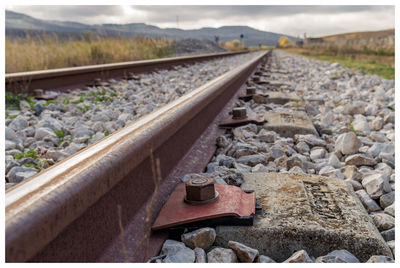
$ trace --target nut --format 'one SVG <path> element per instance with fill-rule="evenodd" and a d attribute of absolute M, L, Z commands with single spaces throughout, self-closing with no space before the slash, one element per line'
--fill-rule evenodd
<path fill-rule="evenodd" d="M 197 178 L 194 178 L 187 181 L 185 185 L 186 187 L 186 194 L 185 201 L 190 204 L 197 204 L 206 203 L 209 201 L 213 201 L 217 196 L 214 185 L 215 182 L 213 178 L 201 177 Z"/>
<path fill-rule="evenodd" d="M 236 107 L 238 108 L 233 108 L 232 113 L 232 118 L 235 119 L 240 119 L 247 118 L 247 111 L 245 107 Z"/>
<path fill-rule="evenodd" d="M 246 90 L 246 94 L 249 95 L 254 95 L 256 91 L 256 88 L 254 87 L 247 87 Z"/>

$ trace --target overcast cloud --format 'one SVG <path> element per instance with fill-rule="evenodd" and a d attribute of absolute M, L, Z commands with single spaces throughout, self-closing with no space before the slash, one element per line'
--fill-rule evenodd
<path fill-rule="evenodd" d="M 302 36 L 305 31 L 310 36 L 318 36 L 355 31 L 367 31 L 394 28 L 395 21 L 394 12 L 394 6 L 6 6 L 6 9 L 27 14 L 36 18 L 50 20 L 63 20 L 74 21 L 89 24 L 118 23 L 144 23 L 153 25 L 163 28 L 170 27 L 188 29 L 195 29 L 205 27 L 218 27 L 230 25 L 245 25 L 262 30 L 298 36 Z"/>

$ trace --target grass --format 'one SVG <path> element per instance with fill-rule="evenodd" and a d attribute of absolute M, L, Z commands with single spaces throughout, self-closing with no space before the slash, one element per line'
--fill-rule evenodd
<path fill-rule="evenodd" d="M 34 38 L 20 39 L 11 39 L 7 37 L 5 41 L 5 57 L 6 61 L 5 68 L 7 73 L 21 72 L 39 70 L 99 64 L 138 60 L 161 58 L 169 55 L 170 51 L 170 47 L 168 39 L 164 38 L 153 39 L 148 37 L 136 36 L 131 38 L 121 37 L 104 38 L 97 36 L 90 36 L 81 40 L 76 40 L 60 41 L 54 36 L 45 35 L 40 39 Z"/>
<path fill-rule="evenodd" d="M 301 54 L 301 55 L 320 60 L 331 62 L 337 62 L 343 66 L 347 67 L 354 70 L 377 75 L 387 79 L 395 79 L 394 56 L 388 57 L 387 56 L 373 55 L 375 56 L 359 54 L 345 55 L 327 55 L 330 53 L 324 53 L 324 51 L 312 51 L 304 49 L 295 49 L 285 49 L 289 52 Z"/>

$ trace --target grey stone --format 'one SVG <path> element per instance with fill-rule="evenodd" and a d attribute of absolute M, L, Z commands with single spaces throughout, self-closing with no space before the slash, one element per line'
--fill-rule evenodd
<path fill-rule="evenodd" d="M 390 185 L 386 178 L 381 174 L 374 174 L 367 176 L 362 180 L 362 184 L 366 191 L 371 197 L 371 198 L 376 199 L 380 197 L 382 195 L 391 191 Z"/>
<path fill-rule="evenodd" d="M 377 162 L 373 159 L 365 155 L 361 154 L 355 154 L 349 156 L 345 159 L 345 163 L 346 165 L 365 166 L 374 166 L 376 163 Z"/>
<path fill-rule="evenodd" d="M 208 250 L 214 242 L 215 241 L 216 233 L 214 229 L 210 228 L 206 227 L 208 228 L 203 228 L 187 233 L 182 234 L 181 239 L 184 244 L 188 247 L 193 249 L 197 247 L 206 250 Z"/>
<path fill-rule="evenodd" d="M 392 229 L 386 230 L 381 232 L 381 234 L 385 241 L 388 241 L 395 240 L 395 228 L 390 228 Z"/>
<path fill-rule="evenodd" d="M 219 154 L 216 158 L 216 162 L 220 163 L 219 164 L 219 165 L 224 166 L 229 168 L 233 167 L 233 163 L 235 162 L 235 159 L 231 157 L 221 154 Z"/>
<path fill-rule="evenodd" d="M 310 157 L 315 163 L 315 160 L 320 159 L 325 157 L 326 151 L 324 148 L 318 148 L 314 149 L 314 148 L 311 150 Z"/>
<path fill-rule="evenodd" d="M 52 149 L 48 149 L 45 155 L 46 158 L 52 159 L 56 162 L 60 161 L 64 159 L 70 155 L 63 152 Z"/>
<path fill-rule="evenodd" d="M 261 129 L 257 136 L 258 139 L 263 142 L 271 143 L 275 142 L 277 134 L 273 131 L 266 131 L 265 129 Z"/>
<path fill-rule="evenodd" d="M 260 154 L 257 154 L 253 155 L 249 155 L 243 156 L 239 158 L 236 160 L 238 163 L 245 164 L 249 166 L 253 167 L 258 164 L 261 163 L 265 163 L 266 159 L 266 158 L 264 155 Z"/>
<path fill-rule="evenodd" d="M 24 100 L 21 100 L 19 104 L 19 107 L 22 112 L 25 112 L 30 110 L 31 108 L 28 102 Z"/>
<path fill-rule="evenodd" d="M 285 153 L 282 147 L 278 145 L 274 145 L 269 149 L 271 150 L 269 150 L 273 158 L 276 159 L 284 155 L 285 155 Z"/>
<path fill-rule="evenodd" d="M 257 164 L 257 165 L 251 168 L 251 172 L 253 173 L 262 172 L 268 172 L 271 170 L 262 164 Z"/>
<path fill-rule="evenodd" d="M 217 146 L 221 148 L 223 148 L 227 147 L 230 143 L 228 139 L 223 135 L 222 135 L 218 137 L 217 136 L 216 142 Z"/>
<path fill-rule="evenodd" d="M 42 127 L 36 129 L 34 138 L 37 140 L 42 140 L 47 136 L 57 138 L 56 134 L 50 129 Z"/>
<path fill-rule="evenodd" d="M 324 255 L 326 256 L 321 256 L 316 259 L 315 262 L 316 263 L 345 263 L 345 261 L 340 258 L 336 256 L 332 256 Z"/>
<path fill-rule="evenodd" d="M 326 255 L 329 256 L 334 256 L 342 260 L 346 263 L 359 263 L 360 261 L 352 254 L 348 251 L 344 249 L 340 249 L 342 250 L 335 250 Z"/>
<path fill-rule="evenodd" d="M 327 145 L 325 141 L 315 135 L 311 134 L 302 135 L 300 134 L 296 134 L 294 137 L 294 141 L 297 143 L 301 142 L 305 142 L 307 144 L 312 147 L 319 146 L 323 147 Z"/>
<path fill-rule="evenodd" d="M 355 120 L 352 123 L 352 125 L 355 131 L 359 131 L 360 132 L 364 135 L 368 135 L 371 131 L 371 130 L 367 121 L 365 117 L 361 115 L 356 115 L 354 116 Z"/>
<path fill-rule="evenodd" d="M 63 150 L 63 152 L 69 155 L 70 155 L 74 154 L 86 146 L 82 144 L 78 144 L 74 142 L 72 142 L 67 148 Z"/>
<path fill-rule="evenodd" d="M 33 109 L 36 114 L 36 115 L 40 115 L 43 111 L 44 110 L 43 106 L 39 103 L 36 103 L 33 108 Z"/>
<path fill-rule="evenodd" d="M 205 263 L 207 262 L 206 258 L 206 254 L 204 250 L 205 249 L 200 248 L 196 248 L 194 249 L 195 257 L 195 263 Z"/>
<path fill-rule="evenodd" d="M 394 263 L 394 260 L 392 258 L 385 256 L 381 255 L 377 256 L 378 255 L 374 255 L 366 262 L 369 263 Z"/>
<path fill-rule="evenodd" d="M 335 168 L 339 168 L 343 167 L 343 165 L 338 158 L 334 153 L 331 153 L 328 159 L 328 164 Z"/>
<path fill-rule="evenodd" d="M 286 164 L 287 162 L 287 168 L 290 169 L 291 169 L 297 166 L 298 167 L 302 169 L 304 168 L 303 161 L 298 155 L 294 155 L 288 158 Z"/>
<path fill-rule="evenodd" d="M 207 257 L 208 263 L 236 263 L 237 261 L 237 257 L 233 250 L 219 247 L 216 247 L 209 252 L 207 253 Z"/>
<path fill-rule="evenodd" d="M 52 117 L 48 116 L 44 117 L 43 117 L 37 125 L 36 128 L 47 128 L 53 131 L 56 130 L 62 130 L 63 128 L 63 123 L 58 120 Z"/>
<path fill-rule="evenodd" d="M 389 206 L 394 203 L 395 199 L 395 192 L 394 191 L 381 195 L 379 201 L 382 208 L 385 208 Z"/>
<path fill-rule="evenodd" d="M 258 259 L 258 262 L 261 263 L 276 263 L 274 260 L 269 257 L 264 255 L 260 255 Z"/>
<path fill-rule="evenodd" d="M 393 255 L 393 258 L 395 258 L 395 240 L 391 240 L 393 241 L 388 241 L 387 243 L 389 247 L 390 248 Z"/>
<path fill-rule="evenodd" d="M 377 212 L 373 214 L 371 214 L 371 216 L 372 218 L 379 231 L 384 231 L 393 228 L 395 225 L 395 218 L 385 213 L 381 212 Z"/>
<path fill-rule="evenodd" d="M 311 259 L 308 254 L 305 250 L 301 250 L 296 252 L 286 260 L 285 259 L 284 263 L 313 263 L 312 259 Z"/>
<path fill-rule="evenodd" d="M 291 173 L 296 173 L 305 174 L 304 170 L 301 168 L 297 166 L 292 167 L 288 172 Z"/>
<path fill-rule="evenodd" d="M 371 212 L 380 211 L 381 209 L 377 203 L 363 190 L 362 189 L 355 192 L 364 206 L 367 210 L 369 212 Z"/>
<path fill-rule="evenodd" d="M 18 183 L 34 175 L 38 172 L 36 169 L 32 168 L 22 167 L 16 166 L 12 168 L 11 168 L 7 175 L 8 180 L 9 181 L 7 182 Z"/>
<path fill-rule="evenodd" d="M 357 180 L 346 179 L 345 181 L 351 184 L 351 185 L 355 192 L 356 191 L 363 189 L 363 188 L 360 182 L 356 181 Z"/>
<path fill-rule="evenodd" d="M 17 136 L 14 130 L 11 128 L 7 126 L 5 128 L 5 139 L 8 140 L 12 141 L 17 139 Z"/>
<path fill-rule="evenodd" d="M 393 217 L 395 217 L 395 203 L 393 203 L 393 204 L 389 206 L 384 209 L 384 213 L 385 213 Z"/>
<path fill-rule="evenodd" d="M 17 144 L 16 143 L 9 140 L 6 140 L 5 143 L 5 150 L 8 151 L 14 149 L 18 148 L 17 147 Z"/>
<path fill-rule="evenodd" d="M 355 253 L 360 260 L 365 261 L 373 254 L 379 254 L 391 256 L 390 250 L 360 202 L 353 191 L 343 180 L 312 175 L 304 174 L 276 173 L 250 173 L 244 175 L 244 182 L 241 187 L 244 190 L 255 190 L 257 202 L 262 205 L 265 213 L 255 216 L 253 226 L 216 226 L 217 237 L 214 244 L 218 246 L 226 246 L 229 240 L 238 242 L 259 250 L 260 254 L 268 256 L 279 262 L 283 261 L 292 255 L 295 250 L 305 249 L 313 256 L 321 256 L 333 248 L 344 248 Z M 317 197 L 326 201 L 316 203 Z"/>
<path fill-rule="evenodd" d="M 252 263 L 259 254 L 258 250 L 256 249 L 251 248 L 243 244 L 233 241 L 229 241 L 228 243 L 228 247 L 232 249 L 234 251 L 240 262 L 245 263 Z"/>
<path fill-rule="evenodd" d="M 22 116 L 20 115 L 11 121 L 11 123 L 7 126 L 9 127 L 15 131 L 20 131 L 27 127 L 28 127 L 28 123 L 26 119 Z"/>
<path fill-rule="evenodd" d="M 307 114 L 314 116 L 318 115 L 320 112 L 318 108 L 319 107 L 316 107 L 310 104 L 306 104 L 305 107 L 305 111 L 306 109 Z"/>
<path fill-rule="evenodd" d="M 310 150 L 309 146 L 304 142 L 302 141 L 296 144 L 296 148 L 298 152 L 304 154 L 304 153 L 308 153 Z"/>
<path fill-rule="evenodd" d="M 376 157 L 377 156 L 381 153 L 387 153 L 394 154 L 395 150 L 394 146 L 390 144 L 378 143 L 374 143 L 372 147 L 368 150 L 368 152 L 372 157 Z"/>
<path fill-rule="evenodd" d="M 384 124 L 384 120 L 380 117 L 376 117 L 371 123 L 371 127 L 373 130 L 377 130 L 377 131 L 381 130 Z"/>
<path fill-rule="evenodd" d="M 343 155 L 347 155 L 357 153 L 358 151 L 361 146 L 361 142 L 353 132 L 347 132 L 349 133 L 340 134 L 336 140 L 335 146 L 335 150 L 336 150 L 340 151 Z"/>
<path fill-rule="evenodd" d="M 94 135 L 94 132 L 90 129 L 86 127 L 80 127 L 75 129 L 71 132 L 73 133 L 75 137 L 80 138 L 78 137 L 90 136 Z"/>
<path fill-rule="evenodd" d="M 161 250 L 161 255 L 165 254 L 166 256 L 163 260 L 164 263 L 193 263 L 195 260 L 195 254 L 193 250 L 185 246 L 184 243 L 172 240 L 166 240 L 163 245 L 162 249 Z"/>
<path fill-rule="evenodd" d="M 371 132 L 370 137 L 370 138 L 376 142 L 380 143 L 384 143 L 389 141 L 388 140 L 386 136 L 382 133 L 378 132 Z"/>

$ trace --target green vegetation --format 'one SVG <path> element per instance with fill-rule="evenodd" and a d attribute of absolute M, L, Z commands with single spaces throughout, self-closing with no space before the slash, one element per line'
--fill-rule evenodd
<path fill-rule="evenodd" d="M 351 123 L 350 122 L 349 127 L 350 131 L 352 132 L 357 136 L 359 136 L 361 133 L 359 131 L 355 130 L 353 124 Z"/>
<path fill-rule="evenodd" d="M 321 55 L 313 55 L 307 52 L 302 52 L 299 54 L 316 59 L 321 60 L 332 62 L 337 62 L 346 67 L 356 70 L 371 74 L 375 74 L 384 78 L 389 79 L 395 79 L 395 68 L 387 64 L 378 63 L 374 60 L 367 60 L 369 61 L 363 60 L 353 59 L 350 57 L 339 56 Z"/>
<path fill-rule="evenodd" d="M 10 92 L 6 92 L 5 94 L 6 104 L 6 109 L 13 110 L 19 110 L 20 98 L 20 96 L 18 95 L 14 95 L 14 94 Z"/>
<path fill-rule="evenodd" d="M 41 39 L 27 37 L 26 39 L 11 39 L 7 37 L 5 41 L 5 55 L 6 61 L 5 68 L 7 73 L 21 72 L 39 70 L 90 65 L 95 64 L 113 63 L 118 62 L 159 58 L 168 56 L 171 52 L 168 38 L 157 38 L 153 39 L 149 37 L 136 36 L 131 38 L 123 37 L 101 37 L 88 33 L 80 40 L 71 39 L 66 41 L 60 41 L 56 37 L 44 35 Z"/>
<path fill-rule="evenodd" d="M 107 129 L 104 133 L 105 136 L 108 136 L 110 134 L 108 130 Z"/>
<path fill-rule="evenodd" d="M 26 152 L 22 152 L 19 154 L 13 155 L 14 159 L 31 158 L 35 159 L 39 158 L 38 154 L 33 150 L 35 149 L 31 149 Z"/>

